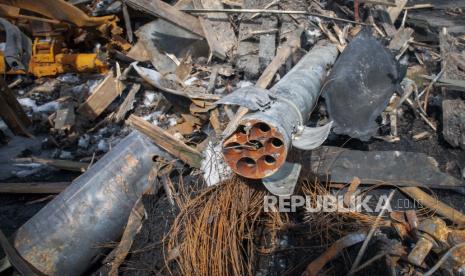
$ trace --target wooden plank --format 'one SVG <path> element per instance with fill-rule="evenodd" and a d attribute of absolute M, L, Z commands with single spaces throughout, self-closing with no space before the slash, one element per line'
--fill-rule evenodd
<path fill-rule="evenodd" d="M 397 6 L 395 5 L 397 4 L 393 1 L 389 1 L 373 0 L 359 0 L 360 3 L 372 4 L 388 6 L 393 7 Z"/>
<path fill-rule="evenodd" d="M 229 56 L 232 56 L 232 51 L 236 43 L 236 37 L 228 18 L 227 14 L 223 13 L 208 13 L 205 18 L 200 16 L 199 20 L 202 27 L 211 51 L 212 55 L 224 60 Z M 218 0 L 193 0 L 194 7 L 198 9 L 224 9 L 223 4 Z"/>
<path fill-rule="evenodd" d="M 457 58 L 457 56 L 460 52 L 457 46 L 457 41 L 453 36 L 449 35 L 446 29 L 444 29 L 440 32 L 439 36 L 441 55 L 441 67 L 444 72 L 439 81 L 443 79 L 456 80 L 460 80 L 465 81 L 465 74 L 460 68 L 460 62 L 461 58 Z"/>
<path fill-rule="evenodd" d="M 54 120 L 55 126 L 54 124 L 54 129 L 59 130 L 64 130 L 62 129 L 70 130 L 75 125 L 75 121 L 74 104 L 72 101 L 67 101 L 63 103 L 60 103 L 60 106 L 56 113 L 56 115 Z"/>
<path fill-rule="evenodd" d="M 153 140 L 153 142 L 162 148 L 175 157 L 181 160 L 186 163 L 192 167 L 196 168 L 200 168 L 202 157 L 201 153 L 195 149 L 188 146 L 181 141 L 177 139 L 166 131 L 159 127 L 154 125 L 135 115 L 131 115 L 126 122 L 130 125 L 144 134 Z"/>
<path fill-rule="evenodd" d="M 95 120 L 120 94 L 120 92 L 117 87 L 117 80 L 113 75 L 111 71 L 100 84 L 96 88 L 92 93 L 92 95 L 78 108 L 77 112 L 91 120 Z"/>
<path fill-rule="evenodd" d="M 192 0 L 180 0 L 176 2 L 173 6 L 179 9 L 187 8 L 192 7 Z"/>
<path fill-rule="evenodd" d="M 214 109 L 210 111 L 210 116 L 209 121 L 210 119 L 210 124 L 211 124 L 216 134 L 216 135 L 220 135 L 222 133 L 221 128 L 221 122 L 219 118 L 219 113 L 218 109 Z"/>
<path fill-rule="evenodd" d="M 198 19 L 191 15 L 180 11 L 176 8 L 160 0 L 127 0 L 126 3 L 135 9 L 143 11 L 171 22 L 178 26 L 187 30 L 202 37 L 205 37 L 205 35 Z"/>
<path fill-rule="evenodd" d="M 61 192 L 69 186 L 71 182 L 28 182 L 26 183 L 0 183 L 0 194 L 10 193 L 21 194 L 57 194 Z"/>
<path fill-rule="evenodd" d="M 396 33 L 390 42 L 388 48 L 395 51 L 399 51 L 408 43 L 414 32 L 414 30 L 410 28 L 400 28 Z"/>
<path fill-rule="evenodd" d="M 418 202 L 422 205 L 434 211 L 438 214 L 443 216 L 460 226 L 465 226 L 465 216 L 464 214 L 439 200 L 437 198 L 430 195 L 425 192 L 418 187 L 399 187 L 399 189 L 410 197 Z"/>
<path fill-rule="evenodd" d="M 27 131 L 27 127 L 31 125 L 31 122 L 11 90 L 3 79 L 4 78 L 0 78 L 0 116 L 5 122 L 12 132 L 16 135 L 20 135 L 28 137 L 32 137 L 32 135 Z"/>
<path fill-rule="evenodd" d="M 123 19 L 124 17 L 125 26 L 127 37 L 129 43 L 133 43 L 133 32 L 131 24 L 131 19 L 128 11 L 126 2 L 124 0 L 122 3 Z"/>
<path fill-rule="evenodd" d="M 75 161 L 56 159 L 50 159 L 35 157 L 27 157 L 25 158 L 19 158 L 13 159 L 13 161 L 18 162 L 23 162 L 36 163 L 43 164 L 54 167 L 58 169 L 72 171 L 81 172 L 85 172 L 89 166 L 89 163 Z"/>
<path fill-rule="evenodd" d="M 402 11 L 405 7 L 407 3 L 407 0 L 395 0 L 395 6 L 389 7 L 388 6 L 387 11 L 391 21 L 393 25 L 397 19 Z"/>
<path fill-rule="evenodd" d="M 114 117 L 115 121 L 115 122 L 119 122 L 123 120 L 125 117 L 128 111 L 132 108 L 136 93 L 140 90 L 141 86 L 140 84 L 136 83 L 132 85 L 132 87 L 125 99 L 123 103 L 120 106 Z"/>
<path fill-rule="evenodd" d="M 451 146 L 455 147 L 459 147 L 465 150 L 465 101 L 458 99 L 446 99 L 442 101 L 442 123 L 443 127 L 442 132 L 444 138 Z"/>

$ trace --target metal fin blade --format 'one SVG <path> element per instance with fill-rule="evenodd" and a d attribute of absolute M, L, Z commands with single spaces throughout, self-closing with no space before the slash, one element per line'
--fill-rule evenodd
<path fill-rule="evenodd" d="M 333 120 L 327 124 L 323 126 L 319 127 L 305 127 L 302 133 L 298 136 L 293 139 L 292 143 L 294 147 L 304 150 L 311 150 L 316 148 L 323 144 L 323 142 L 327 139 L 333 124 Z"/>
<path fill-rule="evenodd" d="M 277 172 L 270 176 L 262 179 L 262 182 L 267 189 L 273 194 L 279 196 L 289 196 L 293 194 L 297 181 L 299 177 L 302 166 L 297 163 L 293 163 L 285 162 L 284 164 Z"/>

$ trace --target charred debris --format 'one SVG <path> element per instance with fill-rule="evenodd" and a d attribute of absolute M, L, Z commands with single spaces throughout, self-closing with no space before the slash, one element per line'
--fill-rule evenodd
<path fill-rule="evenodd" d="M 465 1 L 409 0 L 266 1 L 262 0 L 0 0 L 0 269 L 0 275 L 362 275 L 464 275 L 465 268 Z"/>

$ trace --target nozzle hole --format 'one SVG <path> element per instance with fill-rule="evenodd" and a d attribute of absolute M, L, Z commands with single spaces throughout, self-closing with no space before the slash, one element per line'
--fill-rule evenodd
<path fill-rule="evenodd" d="M 279 147 L 283 146 L 283 142 L 280 139 L 276 138 L 272 138 L 271 141 L 272 146 L 276 148 L 281 148 Z"/>
<path fill-rule="evenodd" d="M 256 162 L 251 158 L 247 157 L 243 157 L 238 161 L 237 166 L 238 168 L 243 167 L 248 167 L 250 168 L 255 166 L 256 164 Z"/>
<path fill-rule="evenodd" d="M 269 165 L 271 165 L 275 164 L 276 160 L 275 158 L 269 155 L 266 155 L 264 161 L 265 159 L 265 163 Z"/>
<path fill-rule="evenodd" d="M 265 133 L 270 131 L 271 129 L 269 125 L 265 123 L 258 123 L 254 125 L 254 127 L 259 129 L 261 132 Z"/>
<path fill-rule="evenodd" d="M 243 125 L 239 125 L 236 132 L 244 134 L 248 134 L 247 133 L 245 129 L 245 126 Z"/>

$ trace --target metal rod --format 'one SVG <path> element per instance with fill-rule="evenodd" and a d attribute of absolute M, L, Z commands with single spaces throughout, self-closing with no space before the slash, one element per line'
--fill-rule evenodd
<path fill-rule="evenodd" d="M 382 209 L 376 218 L 367 236 L 362 245 L 352 266 L 349 272 L 348 271 L 348 275 L 353 275 L 354 273 L 357 269 L 362 259 L 368 245 L 371 239 L 378 227 L 381 219 L 386 211 L 389 206 L 390 208 L 390 203 L 396 191 L 397 190 L 392 190 L 392 192 L 390 193 L 386 202 Z"/>
<path fill-rule="evenodd" d="M 295 10 L 278 10 L 256 9 L 182 9 L 181 11 L 189 13 L 216 13 L 220 12 L 229 13 L 250 13 L 273 14 L 297 14 L 313 16 L 322 18 L 332 20 L 343 22 L 356 24 L 366 26 L 372 26 L 372 24 L 362 23 L 364 22 L 358 22 L 351 20 L 333 17 L 311 12 Z"/>

